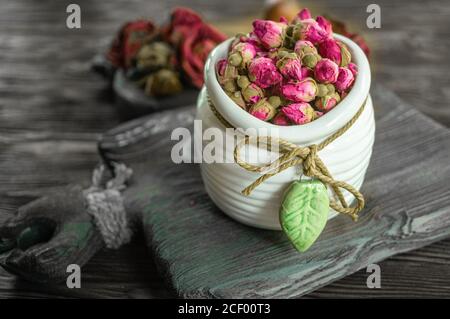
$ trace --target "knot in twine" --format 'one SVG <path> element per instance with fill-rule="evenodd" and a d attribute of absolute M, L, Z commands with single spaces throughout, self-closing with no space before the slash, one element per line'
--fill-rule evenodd
<path fill-rule="evenodd" d="M 105 166 L 101 165 L 93 170 L 92 182 L 92 186 L 84 192 L 87 203 L 87 211 L 94 219 L 94 221 L 101 234 L 107 248 L 116 249 L 129 242 L 132 236 L 132 231 L 128 222 L 121 192 L 126 188 L 126 183 L 132 174 L 132 170 L 121 163 L 112 163 L 114 170 L 114 178 L 106 182 L 105 188 L 102 184 L 105 177 Z"/>
<path fill-rule="evenodd" d="M 285 140 L 268 136 L 262 136 L 252 137 L 247 135 L 236 146 L 234 150 L 234 159 L 237 164 L 248 171 L 260 173 L 263 174 L 241 192 L 248 197 L 256 187 L 271 177 L 291 167 L 302 164 L 303 168 L 303 174 L 313 179 L 317 179 L 332 189 L 338 200 L 330 199 L 330 207 L 339 213 L 349 215 L 355 222 L 358 218 L 358 214 L 364 207 L 365 202 L 362 194 L 355 188 L 351 185 L 345 182 L 335 180 L 327 168 L 318 155 L 318 152 L 327 146 L 347 131 L 356 121 L 363 111 L 366 101 L 364 102 L 352 119 L 341 128 L 320 143 L 302 147 Z M 280 156 L 276 160 L 270 163 L 261 165 L 253 165 L 241 159 L 240 151 L 244 146 L 252 144 L 259 146 L 265 144 L 270 152 L 272 143 L 278 143 Z M 217 110 L 208 96 L 208 102 L 211 109 L 214 114 L 225 127 L 230 128 L 234 128 Z M 356 200 L 356 204 L 350 208 L 345 199 L 341 189 L 348 191 Z"/>

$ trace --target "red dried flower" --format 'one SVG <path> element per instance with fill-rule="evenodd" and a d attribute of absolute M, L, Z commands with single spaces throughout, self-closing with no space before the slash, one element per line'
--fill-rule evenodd
<path fill-rule="evenodd" d="M 129 22 L 122 26 L 112 44 L 106 56 L 115 68 L 127 68 L 131 66 L 132 60 L 144 43 L 150 40 L 158 34 L 158 29 L 153 23 L 147 20 L 136 20 L 138 21 Z"/>

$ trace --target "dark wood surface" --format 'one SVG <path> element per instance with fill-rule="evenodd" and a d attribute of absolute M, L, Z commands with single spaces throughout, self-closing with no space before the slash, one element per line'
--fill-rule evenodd
<path fill-rule="evenodd" d="M 136 180 L 125 192 L 125 205 L 129 213 L 137 212 L 142 214 L 143 228 L 159 269 L 178 296 L 189 298 L 297 298 L 393 255 L 422 247 L 450 236 L 450 190 L 447 186 L 450 168 L 446 161 L 450 152 L 450 131 L 407 105 L 385 87 L 374 83 L 371 89 L 371 95 L 377 108 L 375 114 L 377 126 L 373 154 L 362 190 L 367 202 L 357 223 L 342 215 L 328 222 L 323 233 L 310 249 L 303 253 L 298 253 L 282 232 L 262 230 L 240 224 L 223 214 L 212 202 L 206 193 L 198 166 L 191 164 L 175 164 L 169 159 L 174 142 L 169 139 L 174 127 L 192 127 L 195 107 L 165 112 L 130 123 L 112 136 L 107 134 L 100 145 L 106 158 L 111 161 L 127 163 L 135 172 Z"/>
<path fill-rule="evenodd" d="M 14 213 L 16 208 L 42 193 L 67 183 L 85 181 L 90 177 L 90 171 L 97 161 L 96 140 L 101 132 L 113 127 L 120 121 L 104 83 L 89 71 L 90 58 L 109 42 L 111 36 L 122 22 L 141 16 L 149 16 L 160 21 L 176 3 L 198 8 L 208 19 L 218 21 L 252 14 L 255 7 L 260 8 L 260 1 L 132 1 L 76 1 L 82 7 L 82 29 L 70 30 L 65 27 L 67 1 L 0 0 L 0 221 Z M 374 79 L 400 95 L 407 102 L 448 127 L 450 123 L 448 70 L 450 65 L 447 55 L 450 39 L 450 5 L 441 1 L 384 1 L 378 1 L 382 9 L 382 28 L 378 30 L 364 30 L 374 51 L 373 59 Z M 139 235 L 133 243 L 117 251 L 104 251 L 93 259 L 83 270 L 82 289 L 70 290 L 63 285 L 40 286 L 24 282 L 0 269 L 0 297 L 164 297 L 171 296 L 156 271 L 150 253 Z M 393 257 L 380 263 L 382 274 L 382 289 L 369 289 L 365 286 L 367 273 L 363 270 L 311 293 L 308 297 L 408 297 L 450 297 L 450 240 L 445 240 L 415 251 Z M 315 13 L 331 12 L 338 18 L 350 21 L 355 26 L 364 26 L 368 1 L 327 1 L 321 0 L 309 5 Z"/>

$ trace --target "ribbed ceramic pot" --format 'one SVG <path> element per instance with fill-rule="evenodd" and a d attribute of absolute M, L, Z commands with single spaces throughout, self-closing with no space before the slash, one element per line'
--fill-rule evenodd
<path fill-rule="evenodd" d="M 348 38 L 335 34 L 335 38 L 345 43 L 351 51 L 353 61 L 358 67 L 359 71 L 352 89 L 349 93 L 336 107 L 320 118 L 308 124 L 291 126 L 278 126 L 259 120 L 240 108 L 228 97 L 219 84 L 216 75 L 215 66 L 218 60 L 226 57 L 231 39 L 224 42 L 212 51 L 205 65 L 205 85 L 199 95 L 197 103 L 197 119 L 202 121 L 202 129 L 215 128 L 225 131 L 225 127 L 211 111 L 207 99 L 208 95 L 220 114 L 235 127 L 244 129 L 257 128 L 277 129 L 279 137 L 301 146 L 306 146 L 319 143 L 342 127 L 354 116 L 361 106 L 366 101 L 364 111 L 350 129 L 322 150 L 318 154 L 331 173 L 334 179 L 347 182 L 360 190 L 370 160 L 374 141 L 375 125 L 372 101 L 369 95 L 371 76 L 368 60 L 360 47 Z M 292 181 L 299 179 L 302 174 L 300 167 L 292 167 L 270 178 L 260 185 L 248 196 L 241 194 L 242 189 L 249 185 L 259 177 L 260 173 L 250 172 L 233 163 L 202 163 L 200 167 L 206 191 L 215 204 L 225 213 L 236 220 L 245 224 L 265 229 L 280 230 L 279 209 L 283 193 Z M 344 196 L 349 204 L 353 201 L 352 195 L 344 191 Z M 329 218 L 336 216 L 336 212 L 330 209 Z M 227 156 L 232 156 L 233 149 L 226 149 Z"/>

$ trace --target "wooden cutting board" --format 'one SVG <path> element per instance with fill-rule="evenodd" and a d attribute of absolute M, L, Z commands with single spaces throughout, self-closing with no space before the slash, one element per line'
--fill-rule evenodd
<path fill-rule="evenodd" d="M 377 127 L 376 140 L 371 162 L 362 191 L 365 195 L 367 204 L 357 223 L 344 216 L 339 216 L 329 222 L 317 242 L 305 253 L 296 252 L 281 232 L 262 230 L 242 225 L 225 216 L 209 199 L 203 188 L 198 166 L 191 164 L 167 166 L 167 157 L 174 142 L 169 140 L 170 132 L 163 123 L 169 123 L 171 118 L 190 128 L 192 120 L 193 108 L 159 115 L 151 120 L 159 124 L 156 129 L 148 129 L 145 139 L 145 145 L 157 145 L 158 151 L 152 153 L 154 176 L 151 180 L 154 188 L 164 190 L 164 202 L 148 202 L 149 213 L 145 215 L 144 230 L 155 257 L 161 273 L 179 296 L 189 298 L 288 298 L 300 296 L 395 254 L 418 248 L 450 236 L 450 131 L 404 103 L 386 88 L 374 85 L 371 93 L 374 100 Z"/>

